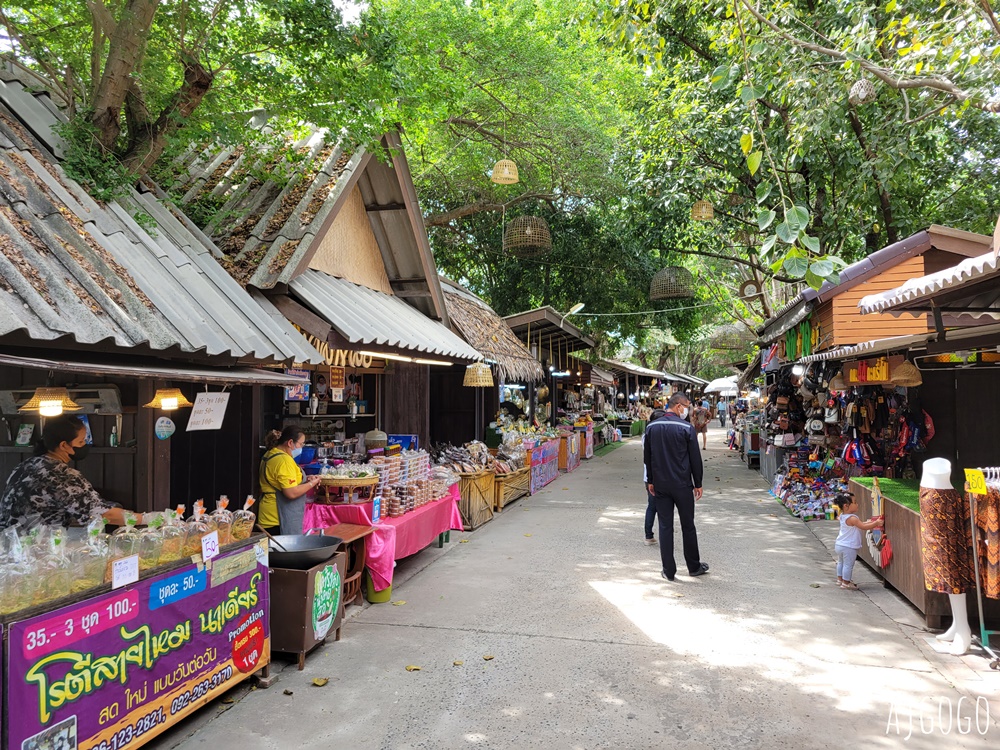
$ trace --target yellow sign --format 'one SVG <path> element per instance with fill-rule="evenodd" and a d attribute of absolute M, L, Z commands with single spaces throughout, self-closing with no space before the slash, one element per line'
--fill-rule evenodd
<path fill-rule="evenodd" d="M 985 478 L 982 470 L 970 469 L 965 469 L 965 475 L 969 494 L 984 495 L 987 494 Z"/>

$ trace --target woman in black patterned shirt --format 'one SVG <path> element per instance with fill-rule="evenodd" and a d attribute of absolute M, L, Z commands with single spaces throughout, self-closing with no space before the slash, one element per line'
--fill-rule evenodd
<path fill-rule="evenodd" d="M 61 526 L 86 525 L 94 515 L 102 515 L 111 524 L 124 525 L 124 514 L 122 508 L 113 508 L 96 491 L 87 479 L 76 469 L 69 466 L 69 460 L 83 460 L 89 448 L 86 443 L 86 426 L 77 416 L 64 415 L 47 420 L 33 457 L 19 464 L 11 474 L 0 500 L 0 529 L 7 528 L 32 515 L 41 515 L 40 523 Z"/>

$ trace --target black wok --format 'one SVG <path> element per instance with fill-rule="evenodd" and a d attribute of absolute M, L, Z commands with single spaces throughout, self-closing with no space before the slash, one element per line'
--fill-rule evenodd
<path fill-rule="evenodd" d="M 273 541 L 269 548 L 269 564 L 273 567 L 302 570 L 306 570 L 327 560 L 333 556 L 342 542 L 341 538 L 333 536 L 311 535 L 277 535 L 272 537 Z"/>

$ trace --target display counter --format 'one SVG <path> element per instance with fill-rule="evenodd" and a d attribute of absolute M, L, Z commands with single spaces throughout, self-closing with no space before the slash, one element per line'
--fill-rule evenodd
<path fill-rule="evenodd" d="M 534 494 L 557 478 L 559 469 L 558 465 L 560 440 L 555 439 L 545 440 L 528 450 L 530 470 L 530 493 Z"/>
<path fill-rule="evenodd" d="M 458 506 L 458 485 L 453 485 L 448 495 L 395 518 L 383 518 L 376 524 L 372 523 L 372 503 L 326 505 L 307 503 L 304 518 L 304 527 L 325 529 L 336 524 L 345 523 L 374 526 L 374 531 L 367 538 L 365 547 L 365 564 L 369 571 L 375 591 L 381 591 L 392 586 L 394 562 L 424 549 L 437 539 L 443 545 L 443 535 L 452 530 L 464 530 Z"/>
<path fill-rule="evenodd" d="M 188 560 L 152 569 L 137 582 L 113 590 L 107 585 L 80 595 L 5 616 L 0 624 L 6 669 L 3 678 L 3 748 L 76 748 L 104 750 L 140 747 L 270 662 L 268 551 L 266 538 L 253 537 L 224 547 L 219 555 L 205 564 Z"/>
<path fill-rule="evenodd" d="M 580 466 L 581 458 L 581 434 L 574 432 L 570 433 L 563 433 L 559 439 L 559 445 L 558 466 L 559 470 L 567 472 L 572 472 Z"/>
<path fill-rule="evenodd" d="M 937 629 L 945 627 L 952 614 L 947 595 L 927 590 L 925 583 L 918 497 L 919 487 L 917 480 L 902 480 L 880 479 L 886 534 L 892 546 L 892 558 L 888 566 L 883 569 L 880 560 L 874 559 L 865 542 L 858 555 L 883 581 L 885 585 L 895 589 L 925 616 L 928 628 Z M 872 516 L 872 481 L 869 477 L 850 480 L 850 490 L 860 506 L 858 515 L 865 520 Z M 1000 623 L 1000 601 L 983 598 L 984 613 L 988 623 Z M 970 607 L 970 616 L 975 616 L 974 607 Z M 894 491 L 901 500 L 892 499 Z"/>
<path fill-rule="evenodd" d="M 595 442 L 595 433 L 594 424 L 592 423 L 582 427 L 575 427 L 574 429 L 580 437 L 582 442 L 581 449 L 581 458 L 586 459 L 590 459 L 594 456 Z"/>

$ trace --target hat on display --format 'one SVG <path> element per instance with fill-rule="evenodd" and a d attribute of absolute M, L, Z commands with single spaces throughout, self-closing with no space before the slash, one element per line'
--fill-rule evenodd
<path fill-rule="evenodd" d="M 840 392 L 845 391 L 847 387 L 842 375 L 838 374 L 829 382 L 829 391 L 835 391 Z"/>

